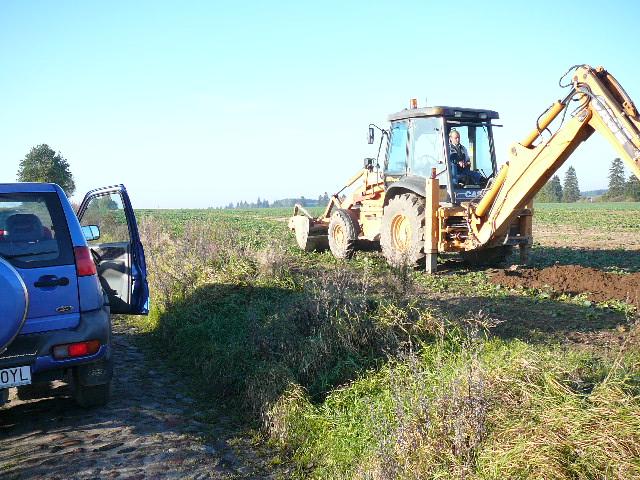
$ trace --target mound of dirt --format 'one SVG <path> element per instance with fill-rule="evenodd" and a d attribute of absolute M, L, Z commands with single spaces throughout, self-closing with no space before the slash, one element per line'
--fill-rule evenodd
<path fill-rule="evenodd" d="M 631 304 L 640 310 L 640 273 L 626 274 L 607 273 L 596 269 L 571 265 L 565 266 L 555 266 L 543 269 L 503 270 L 491 276 L 490 282 L 512 288 L 520 287 L 550 290 L 559 294 L 565 294 L 576 295 L 586 293 L 590 300 L 598 302 L 613 300 L 620 300 Z"/>

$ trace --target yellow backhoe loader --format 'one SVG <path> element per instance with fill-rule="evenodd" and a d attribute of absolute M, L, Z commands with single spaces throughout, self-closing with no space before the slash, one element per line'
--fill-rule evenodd
<path fill-rule="evenodd" d="M 554 103 L 539 117 L 533 130 L 522 141 L 511 146 L 508 161 L 498 171 L 492 131 L 499 116 L 495 111 L 441 106 L 420 108 L 412 101 L 411 108 L 389 116 L 390 129 L 381 129 L 373 124 L 369 126 L 369 143 L 373 143 L 376 129 L 381 132 L 379 154 L 386 143 L 386 155 L 381 169 L 378 159 L 366 159 L 362 170 L 334 195 L 321 216 L 313 217 L 301 205 L 296 205 L 288 226 L 294 231 L 299 246 L 307 251 L 329 248 L 337 258 L 349 258 L 365 243 L 379 244 L 387 261 L 394 266 L 424 264 L 428 272 L 436 272 L 438 252 L 459 252 L 467 260 L 487 264 L 500 262 L 518 245 L 521 263 L 526 263 L 532 242 L 533 198 L 580 144 L 596 130 L 608 139 L 634 174 L 640 179 L 640 117 L 634 104 L 615 78 L 603 68 L 577 64 L 560 79 L 571 78 L 564 86 L 570 90 L 564 98 Z M 467 148 L 461 148 L 455 144 L 455 136 L 460 137 Z M 549 131 L 555 119 L 554 134 Z M 350 188 L 350 195 L 342 195 Z"/>

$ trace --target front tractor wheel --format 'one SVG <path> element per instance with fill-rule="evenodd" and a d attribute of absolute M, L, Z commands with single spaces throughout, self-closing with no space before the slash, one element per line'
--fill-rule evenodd
<path fill-rule="evenodd" d="M 425 203 L 424 199 L 414 194 L 403 194 L 391 199 L 385 208 L 382 219 L 380 241 L 383 254 L 389 264 L 395 267 L 409 266 L 413 267 L 424 261 L 424 249 Z"/>
<path fill-rule="evenodd" d="M 359 227 L 346 210 L 342 209 L 338 209 L 334 213 L 331 218 L 328 229 L 328 237 L 330 249 L 335 258 L 342 259 L 348 259 L 354 256 L 358 237 Z"/>

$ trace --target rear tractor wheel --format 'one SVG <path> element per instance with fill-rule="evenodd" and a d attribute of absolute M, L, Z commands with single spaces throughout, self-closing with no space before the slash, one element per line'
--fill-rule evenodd
<path fill-rule="evenodd" d="M 349 214 L 347 210 L 339 209 L 334 212 L 331 218 L 328 229 L 328 237 L 330 249 L 335 258 L 342 259 L 348 259 L 352 258 L 355 252 L 359 229 L 357 224 Z"/>
<path fill-rule="evenodd" d="M 383 254 L 389 264 L 395 267 L 402 267 L 407 266 L 414 267 L 424 261 L 425 200 L 417 195 L 406 193 L 391 199 L 385 208 L 382 220 L 380 240 Z"/>

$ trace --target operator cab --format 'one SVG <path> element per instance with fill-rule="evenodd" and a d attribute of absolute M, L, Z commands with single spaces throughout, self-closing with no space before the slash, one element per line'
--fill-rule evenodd
<path fill-rule="evenodd" d="M 476 198 L 496 171 L 496 163 L 491 121 L 500 117 L 496 111 L 441 106 L 407 109 L 389 116 L 390 125 L 389 138 L 384 166 L 384 179 L 386 185 L 400 181 L 423 191 L 425 187 L 425 178 L 430 177 L 433 168 L 440 183 L 441 193 L 440 202 L 455 204 Z M 462 149 L 450 147 L 450 134 L 457 131 Z"/>

